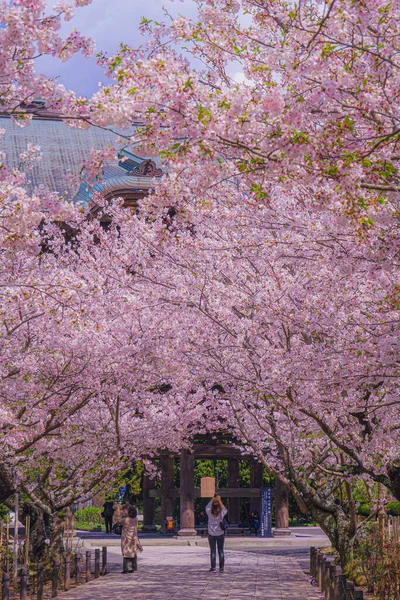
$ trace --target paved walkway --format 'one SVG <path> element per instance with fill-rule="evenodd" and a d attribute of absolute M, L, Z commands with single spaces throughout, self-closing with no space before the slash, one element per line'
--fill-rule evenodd
<path fill-rule="evenodd" d="M 232 550 L 226 550 L 226 560 L 225 573 L 209 573 L 209 550 L 205 547 L 193 546 L 165 547 L 150 546 L 145 548 L 139 559 L 138 572 L 134 574 L 120 574 L 122 558 L 117 548 L 109 549 L 109 560 L 113 573 L 61 595 L 62 600 L 209 600 L 214 597 L 220 600 L 315 600 L 320 598 L 293 557 Z"/>

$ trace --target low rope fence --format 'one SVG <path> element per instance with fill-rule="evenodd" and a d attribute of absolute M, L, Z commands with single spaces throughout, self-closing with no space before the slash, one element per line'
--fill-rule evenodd
<path fill-rule="evenodd" d="M 61 563 L 58 559 L 53 561 L 51 567 L 46 569 L 43 563 L 39 563 L 35 569 L 22 566 L 18 571 L 17 579 L 14 580 L 9 572 L 3 573 L 2 578 L 1 600 L 45 600 L 45 598 L 56 598 L 61 590 L 66 591 L 83 583 L 99 578 L 107 574 L 107 547 L 93 551 L 86 551 L 85 556 L 81 553 L 71 553 L 66 555 Z"/>

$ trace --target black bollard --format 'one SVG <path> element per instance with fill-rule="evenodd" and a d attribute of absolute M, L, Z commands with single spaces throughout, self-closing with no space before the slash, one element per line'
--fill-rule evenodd
<path fill-rule="evenodd" d="M 43 600 L 44 586 L 44 570 L 43 563 L 39 563 L 37 566 L 37 600 Z"/>
<path fill-rule="evenodd" d="M 53 566 L 52 581 L 52 593 L 51 597 L 53 598 L 58 596 L 58 586 L 59 570 L 59 566 L 60 564 L 58 560 L 54 560 Z"/>

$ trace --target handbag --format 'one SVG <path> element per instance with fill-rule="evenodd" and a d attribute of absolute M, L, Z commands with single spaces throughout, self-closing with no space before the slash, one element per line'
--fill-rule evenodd
<path fill-rule="evenodd" d="M 122 526 L 121 524 L 117 523 L 115 523 L 112 528 L 113 533 L 119 536 L 121 536 L 123 527 Z"/>
<path fill-rule="evenodd" d="M 229 526 L 229 523 L 226 517 L 225 517 L 221 520 L 220 524 L 220 528 L 225 532 L 226 532 Z"/>

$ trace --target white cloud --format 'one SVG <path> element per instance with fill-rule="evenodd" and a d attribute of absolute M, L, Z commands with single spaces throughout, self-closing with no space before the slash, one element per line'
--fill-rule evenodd
<path fill-rule="evenodd" d="M 92 4 L 76 10 L 74 18 L 63 26 L 63 36 L 75 28 L 85 35 L 95 39 L 97 50 L 101 50 L 111 54 L 117 50 L 120 42 L 136 47 L 145 41 L 138 29 L 142 16 L 158 21 L 164 20 L 163 5 L 173 17 L 181 14 L 188 16 L 196 15 L 197 10 L 193 1 L 175 2 L 168 0 L 148 0 L 144 2 L 139 0 L 94 0 Z M 89 95 L 95 91 L 99 81 L 104 80 L 104 76 L 101 69 L 94 64 L 94 59 L 85 59 L 81 56 L 77 56 L 64 64 L 50 57 L 44 57 L 37 60 L 37 70 L 49 76 L 57 76 L 60 83 L 82 95 Z M 55 3 L 48 2 L 49 9 Z"/>

